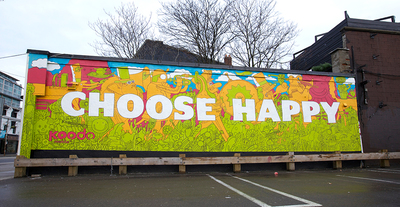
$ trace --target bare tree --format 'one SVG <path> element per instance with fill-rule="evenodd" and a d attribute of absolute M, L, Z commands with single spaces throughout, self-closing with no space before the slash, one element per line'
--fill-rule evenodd
<path fill-rule="evenodd" d="M 293 40 L 298 34 L 295 23 L 287 22 L 280 18 L 274 10 L 275 6 L 275 0 L 236 0 L 231 13 L 234 23 L 232 26 L 231 31 L 234 36 L 234 39 L 230 45 L 230 48 L 234 62 L 247 67 L 269 68 L 274 67 L 278 68 L 286 63 L 281 60 L 290 53 L 293 46 Z"/>
<path fill-rule="evenodd" d="M 95 22 L 89 23 L 89 27 L 94 30 L 101 39 L 100 42 L 96 40 L 92 46 L 95 50 L 97 54 L 105 56 L 114 56 L 128 58 L 135 58 L 135 55 L 140 46 L 145 40 L 151 36 L 151 29 L 150 18 L 145 17 L 139 13 L 133 2 L 125 4 L 122 3 L 120 7 L 115 9 L 115 15 L 105 11 L 105 12 L 109 18 L 108 20 L 103 20 L 99 19 Z"/>
<path fill-rule="evenodd" d="M 229 34 L 230 22 L 230 14 L 232 2 L 228 1 L 223 2 L 216 0 L 178 0 L 174 2 L 162 3 L 162 8 L 160 12 L 160 19 L 158 23 L 159 29 L 163 33 L 173 41 L 173 45 L 179 45 L 185 47 L 190 51 L 198 55 L 199 56 L 198 61 L 204 63 L 215 63 L 222 55 L 221 54 L 225 47 L 232 39 Z"/>

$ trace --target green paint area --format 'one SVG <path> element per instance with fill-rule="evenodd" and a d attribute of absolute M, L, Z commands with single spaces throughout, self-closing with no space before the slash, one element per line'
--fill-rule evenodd
<path fill-rule="evenodd" d="M 292 122 L 274 122 L 268 118 L 265 122 L 256 123 L 232 121 L 229 114 L 220 117 L 229 135 L 229 139 L 225 141 L 222 134 L 214 124 L 202 128 L 202 122 L 196 123 L 195 119 L 183 121 L 170 120 L 163 122 L 164 126 L 159 131 L 155 128 L 157 121 L 153 119 L 144 122 L 136 127 L 136 121 L 132 122 L 130 126 L 132 133 L 126 132 L 123 128 L 123 123 L 114 125 L 111 118 L 102 116 L 96 117 L 85 116 L 81 117 L 70 117 L 61 110 L 59 101 L 50 105 L 51 113 L 46 110 L 37 110 L 34 122 L 34 140 L 32 144 L 32 150 L 106 150 L 129 151 L 180 151 L 185 152 L 189 151 L 198 152 L 273 152 L 296 151 L 357 151 L 361 150 L 358 128 L 357 114 L 356 110 L 349 108 L 338 114 L 342 117 L 334 124 L 329 124 L 325 113 L 321 112 L 312 123 L 303 124 L 302 113 L 292 117 Z M 73 134 L 67 135 L 71 132 L 86 132 L 87 137 L 76 137 L 72 139 Z M 49 132 L 58 131 L 56 139 L 49 140 Z M 60 139 L 62 130 L 67 134 L 66 138 Z M 87 134 L 91 131 L 95 136 Z"/>

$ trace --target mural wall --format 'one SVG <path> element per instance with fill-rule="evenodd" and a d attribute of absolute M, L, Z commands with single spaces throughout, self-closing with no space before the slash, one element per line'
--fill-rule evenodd
<path fill-rule="evenodd" d="M 262 72 L 215 69 L 105 61 L 53 58 L 38 54 L 29 54 L 28 70 L 23 131 L 20 154 L 29 157 L 31 150 L 93 150 L 148 151 L 205 152 L 273 152 L 296 151 L 361 151 L 358 122 L 354 78 Z"/>

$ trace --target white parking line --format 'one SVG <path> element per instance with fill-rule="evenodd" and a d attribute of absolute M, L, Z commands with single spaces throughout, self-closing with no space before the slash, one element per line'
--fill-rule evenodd
<path fill-rule="evenodd" d="M 299 205 L 288 205 L 285 207 L 292 206 L 322 206 L 322 205 L 305 199 L 289 194 L 281 191 L 270 188 L 248 180 L 234 176 L 231 176 L 235 178 L 243 181 L 265 189 L 282 195 L 307 204 L 309 205 L 303 205 L 305 204 Z"/>
<path fill-rule="evenodd" d="M 357 179 L 368 180 L 372 181 L 383 182 L 395 184 L 400 184 L 399 182 L 385 180 L 377 179 L 370 178 L 358 177 L 351 176 L 341 175 L 335 175 L 341 177 L 345 177 Z"/>
<path fill-rule="evenodd" d="M 306 207 L 317 206 L 322 206 L 322 205 L 302 198 L 292 195 L 273 189 L 253 182 L 245 179 L 230 175 L 232 177 L 240 180 L 254 185 L 265 189 L 282 195 L 301 202 L 306 203 L 304 204 L 295 205 L 275 206 L 276 207 L 303 207 L 308 206 Z M 260 206 L 270 207 L 269 205 L 255 198 L 250 196 L 227 184 L 220 180 L 219 180 L 212 176 L 207 174 L 208 176 L 217 182 L 224 186 L 241 195 L 251 201 L 259 205 Z"/>
<path fill-rule="evenodd" d="M 390 169 L 377 169 L 375 170 L 382 171 L 389 171 L 400 172 L 400 170 Z"/>
<path fill-rule="evenodd" d="M 270 207 L 270 206 L 263 202 L 242 192 L 223 182 L 208 174 L 207 174 L 209 177 L 217 182 L 231 190 L 244 197 L 260 206 L 266 207 Z"/>
<path fill-rule="evenodd" d="M 14 173 L 14 171 L 1 171 L 0 173 Z"/>
<path fill-rule="evenodd" d="M 14 178 L 15 177 L 12 176 L 8 177 L 0 178 L 0 181 Z"/>
<path fill-rule="evenodd" d="M 15 162 L 1 162 L 0 165 L 7 164 L 13 164 Z"/>
<path fill-rule="evenodd" d="M 368 170 L 366 171 L 374 172 L 385 173 L 400 174 L 400 172 L 396 172 L 389 170 Z"/>

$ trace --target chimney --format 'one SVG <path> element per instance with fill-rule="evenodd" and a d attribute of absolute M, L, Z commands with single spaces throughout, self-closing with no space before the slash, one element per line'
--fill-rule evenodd
<path fill-rule="evenodd" d="M 333 73 L 351 73 L 350 64 L 349 49 L 345 48 L 337 48 L 337 49 L 332 52 L 331 51 L 332 70 Z"/>
<path fill-rule="evenodd" d="M 226 65 L 232 66 L 232 59 L 230 55 L 225 55 L 224 62 L 225 66 Z"/>

